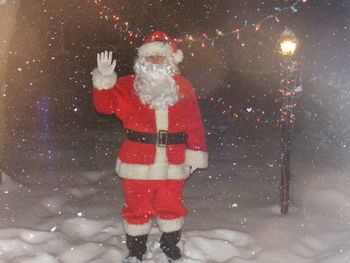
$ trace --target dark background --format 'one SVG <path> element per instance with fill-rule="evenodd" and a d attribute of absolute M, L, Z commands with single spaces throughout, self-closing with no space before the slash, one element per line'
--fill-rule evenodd
<path fill-rule="evenodd" d="M 95 112 L 92 103 L 91 71 L 96 65 L 96 53 L 106 50 L 112 50 L 117 60 L 117 72 L 119 76 L 131 73 L 137 49 L 143 42 L 142 38 L 133 40 L 133 45 L 129 44 L 130 38 L 124 33 L 113 28 L 113 21 L 99 18 L 100 8 L 91 1 L 84 0 L 24 0 L 20 8 L 15 34 L 11 44 L 6 94 L 8 133 L 8 149 L 17 149 L 16 156 L 21 154 L 21 144 L 41 136 L 43 141 L 48 140 L 54 135 L 74 136 L 72 135 L 111 130 L 121 126 L 114 116 L 103 116 Z M 266 110 L 267 114 L 266 122 L 272 129 L 276 129 L 273 114 L 279 110 L 275 100 L 278 95 L 280 57 L 276 49 L 277 39 L 286 26 L 292 29 L 301 41 L 301 49 L 297 55 L 302 63 L 302 69 L 304 77 L 304 94 L 298 108 L 299 120 L 298 126 L 301 131 L 307 122 L 305 112 L 311 116 L 311 120 L 320 123 L 319 119 L 314 118 L 319 111 L 327 112 L 323 104 L 317 103 L 312 99 L 318 96 L 318 89 L 326 89 L 333 84 L 327 84 L 328 75 L 333 74 L 333 78 L 340 79 L 349 75 L 350 63 L 350 2 L 346 0 L 311 0 L 298 5 L 299 13 L 283 12 L 279 17 L 281 23 L 277 24 L 273 18 L 263 23 L 258 33 L 251 28 L 241 32 L 239 41 L 233 36 L 226 36 L 216 40 L 214 46 L 208 45 L 203 49 L 198 42 L 189 47 L 187 42 L 179 45 L 185 56 L 184 61 L 179 65 L 183 75 L 192 81 L 199 96 L 203 97 L 200 103 L 203 113 L 207 130 L 228 123 L 234 126 L 233 135 L 248 134 L 245 129 L 250 117 L 245 115 L 237 120 L 221 113 L 230 104 L 240 112 L 252 107 Z M 275 7 L 288 7 L 296 1 L 216 0 L 207 1 L 185 0 L 180 1 L 164 0 L 115 0 L 101 1 L 112 8 L 124 21 L 128 21 L 131 28 L 140 29 L 144 38 L 154 30 L 161 30 L 174 37 L 183 37 L 186 32 L 195 35 L 206 33 L 211 37 L 215 36 L 215 28 L 227 32 L 242 27 L 245 23 L 253 24 L 275 12 Z M 258 132 L 260 127 L 253 121 L 250 125 Z M 209 97 L 215 97 L 215 102 L 210 102 Z M 327 99 L 327 92 L 320 97 Z M 325 118 L 334 119 L 326 114 Z M 343 111 L 344 116 L 349 114 Z"/>

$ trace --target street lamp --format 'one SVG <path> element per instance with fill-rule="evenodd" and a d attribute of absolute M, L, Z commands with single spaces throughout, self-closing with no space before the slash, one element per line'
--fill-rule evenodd
<path fill-rule="evenodd" d="M 283 40 L 280 44 L 280 51 L 283 56 L 292 56 L 296 50 L 297 44 L 295 41 L 289 40 Z"/>
<path fill-rule="evenodd" d="M 293 56 L 299 43 L 299 41 L 295 34 L 294 33 L 290 28 L 286 28 L 282 33 L 278 39 L 279 51 L 283 56 Z"/>
<path fill-rule="evenodd" d="M 280 109 L 281 117 L 279 121 L 281 125 L 281 171 L 280 194 L 280 206 L 282 214 L 287 214 L 289 207 L 289 191 L 290 169 L 290 156 L 291 152 L 290 149 L 295 120 L 294 108 L 296 107 L 295 100 L 300 95 L 302 90 L 301 81 L 301 76 L 298 62 L 294 57 L 294 56 L 299 45 L 299 41 L 291 29 L 287 28 L 282 33 L 278 41 L 279 53 L 281 54 L 283 59 L 281 63 L 281 73 L 280 90 L 282 105 Z"/>
<path fill-rule="evenodd" d="M 299 42 L 297 38 L 291 29 L 287 28 L 282 32 L 278 41 L 279 47 L 279 52 L 284 56 L 290 57 L 293 56 L 297 48 Z"/>

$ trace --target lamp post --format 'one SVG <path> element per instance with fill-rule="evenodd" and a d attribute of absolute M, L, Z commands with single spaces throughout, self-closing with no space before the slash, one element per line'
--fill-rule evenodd
<path fill-rule="evenodd" d="M 296 51 L 299 46 L 299 42 L 292 30 L 287 28 L 282 33 L 278 41 L 279 52 L 282 56 L 281 69 L 281 78 L 279 91 L 282 97 L 281 99 L 282 103 L 280 110 L 281 114 L 281 118 L 279 121 L 281 125 L 281 156 L 280 160 L 281 170 L 280 195 L 280 208 L 282 214 L 287 214 L 289 207 L 289 191 L 290 169 L 290 159 L 291 151 L 290 149 L 294 126 L 295 120 L 294 108 L 296 107 L 295 100 L 301 93 L 302 89 L 301 82 L 301 75 L 299 69 L 299 63 L 294 57 Z"/>

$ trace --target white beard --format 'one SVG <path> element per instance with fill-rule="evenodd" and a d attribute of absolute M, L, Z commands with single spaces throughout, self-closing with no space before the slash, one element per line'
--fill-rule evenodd
<path fill-rule="evenodd" d="M 164 110 L 173 105 L 179 100 L 179 88 L 174 80 L 173 76 L 178 73 L 178 69 L 172 58 L 166 58 L 162 64 L 153 64 L 149 62 L 144 58 L 140 57 L 135 61 L 134 70 L 136 74 L 136 78 L 134 84 L 134 88 L 142 103 L 150 105 L 150 108 L 158 110 Z"/>

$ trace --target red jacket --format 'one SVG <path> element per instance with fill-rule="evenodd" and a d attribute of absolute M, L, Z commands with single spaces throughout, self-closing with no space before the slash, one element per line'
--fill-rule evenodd
<path fill-rule="evenodd" d="M 176 75 L 174 78 L 178 86 L 182 98 L 174 105 L 168 108 L 168 133 L 185 132 L 188 136 L 187 144 L 168 145 L 166 149 L 166 154 L 169 164 L 175 165 L 187 163 L 191 165 L 190 160 L 185 162 L 186 150 L 192 151 L 196 153 L 202 152 L 206 153 L 205 134 L 199 107 L 197 101 L 193 88 L 190 82 L 180 75 Z M 148 105 L 143 104 L 135 92 L 134 85 L 135 75 L 128 76 L 119 78 L 113 88 L 101 90 L 94 88 L 93 93 L 93 102 L 97 111 L 104 114 L 114 114 L 122 120 L 124 128 L 142 132 L 153 133 L 157 133 L 157 129 L 155 113 L 155 109 L 150 109 Z M 156 151 L 156 145 L 135 142 L 127 140 L 122 145 L 119 156 L 121 162 L 131 164 L 139 164 L 150 165 L 154 163 Z M 206 168 L 207 164 L 207 160 L 201 160 L 198 168 Z"/>

